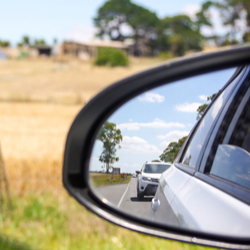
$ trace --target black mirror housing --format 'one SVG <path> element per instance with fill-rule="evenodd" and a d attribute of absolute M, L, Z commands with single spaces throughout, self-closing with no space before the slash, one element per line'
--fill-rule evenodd
<path fill-rule="evenodd" d="M 65 187 L 76 200 L 90 210 L 99 216 L 111 222 L 129 229 L 155 236 L 192 243 L 210 246 L 233 249 L 245 249 L 250 248 L 250 238 L 231 237 L 213 234 L 192 230 L 188 230 L 152 222 L 129 215 L 102 201 L 92 192 L 91 186 L 89 180 L 89 163 L 94 142 L 99 130 L 108 117 L 116 110 L 129 100 L 141 93 L 156 87 L 189 77 L 232 67 L 248 65 L 250 61 L 250 46 L 244 46 L 209 54 L 200 54 L 196 56 L 165 63 L 157 67 L 127 78 L 112 85 L 100 93 L 89 102 L 80 112 L 75 119 L 69 131 L 65 148 L 63 170 L 63 183 Z M 142 171 L 136 171 L 138 175 Z"/>

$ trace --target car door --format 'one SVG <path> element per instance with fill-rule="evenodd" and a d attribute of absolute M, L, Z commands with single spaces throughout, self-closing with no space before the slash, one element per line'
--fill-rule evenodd
<path fill-rule="evenodd" d="M 221 150 L 225 154 L 231 154 L 230 147 L 237 147 L 238 150 L 236 155 L 244 155 L 245 159 L 241 164 L 248 163 L 249 141 L 250 136 L 249 131 L 248 110 L 249 104 L 249 66 L 237 71 L 233 78 L 226 84 L 206 111 L 204 116 L 200 119 L 191 133 L 173 165 L 170 170 L 164 173 L 161 179 L 156 195 L 160 202 L 160 207 L 158 211 L 151 214 L 153 220 L 184 228 L 220 233 L 230 235 L 247 235 L 250 229 L 249 185 L 250 169 L 250 164 L 245 168 L 239 164 L 235 164 L 237 157 L 233 156 L 234 161 L 231 165 L 221 160 Z M 224 170 L 230 165 L 231 169 L 226 171 Z M 244 153 L 240 149 L 244 148 Z"/>

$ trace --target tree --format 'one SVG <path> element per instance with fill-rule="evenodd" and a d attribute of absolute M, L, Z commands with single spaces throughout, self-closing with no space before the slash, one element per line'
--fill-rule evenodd
<path fill-rule="evenodd" d="M 11 46 L 10 45 L 10 42 L 8 41 L 1 41 L 0 39 L 0 47 L 4 47 L 2 48 L 7 47 Z"/>
<path fill-rule="evenodd" d="M 238 43 L 237 37 L 238 38 L 240 34 L 244 40 L 242 31 L 242 27 L 238 26 L 238 21 L 245 21 L 247 27 L 245 32 L 248 33 L 250 32 L 250 1 L 248 0 L 222 0 L 214 3 L 216 4 L 215 5 L 218 9 L 220 11 L 223 22 L 223 25 L 227 26 L 231 26 L 231 31 L 226 38 L 227 40 L 231 42 L 231 44 Z"/>
<path fill-rule="evenodd" d="M 104 3 L 104 5 L 99 8 L 98 12 L 97 17 L 94 18 L 94 23 L 97 28 L 98 28 L 98 32 L 96 35 L 101 38 L 103 38 L 106 34 L 111 40 L 122 41 L 127 37 L 123 34 L 122 29 L 123 24 L 128 24 L 132 12 L 133 6 L 133 5 L 130 0 L 108 0 L 108 1 Z"/>
<path fill-rule="evenodd" d="M 211 7 L 215 5 L 214 4 L 212 1 L 207 1 L 202 4 L 200 11 L 196 13 L 197 23 L 199 26 L 200 29 L 203 26 L 213 27 L 212 22 L 211 20 L 212 16 L 210 10 Z"/>
<path fill-rule="evenodd" d="M 196 120 L 199 120 L 201 118 L 209 104 L 202 104 L 204 105 L 200 105 L 197 110 L 198 114 L 197 115 Z M 212 101 L 215 97 L 217 94 L 218 93 L 214 93 L 213 95 L 209 97 L 208 95 L 207 99 L 208 101 Z"/>
<path fill-rule="evenodd" d="M 30 45 L 30 40 L 29 36 L 23 36 L 22 41 L 23 45 L 28 45 L 26 46 Z"/>
<path fill-rule="evenodd" d="M 202 49 L 202 40 L 204 39 L 203 35 L 201 35 L 200 31 L 200 27 L 197 23 L 192 21 L 190 17 L 186 15 L 176 15 L 178 16 L 168 17 L 164 18 L 162 21 L 164 28 L 164 32 L 168 37 L 168 39 L 170 46 L 171 53 L 175 55 L 176 56 L 182 56 L 186 51 L 193 50 L 198 50 L 198 51 Z"/>
<path fill-rule="evenodd" d="M 97 36 L 101 38 L 108 36 L 110 40 L 119 41 L 123 41 L 127 38 L 134 38 L 134 55 L 146 54 L 150 54 L 154 45 L 154 41 L 157 39 L 156 30 L 159 20 L 156 14 L 152 12 L 147 9 L 133 3 L 129 0 L 108 0 L 104 5 L 99 8 L 97 16 L 94 19 L 94 23 L 98 30 Z M 130 29 L 130 32 L 124 32 L 124 26 L 127 30 Z"/>
<path fill-rule="evenodd" d="M 201 6 L 201 7 L 200 11 L 196 13 L 197 22 L 196 20 L 196 22 L 199 27 L 199 29 L 200 31 L 202 27 L 210 28 L 212 32 L 213 35 L 209 37 L 206 37 L 206 39 L 212 39 L 217 46 L 219 46 L 218 35 L 216 35 L 213 25 L 212 20 L 212 12 L 211 14 L 212 8 L 213 8 L 219 7 L 218 6 L 215 2 L 211 1 L 205 1 Z"/>
<path fill-rule="evenodd" d="M 100 131 L 98 135 L 98 139 L 103 142 L 103 150 L 99 158 L 99 161 L 104 163 L 106 168 L 106 173 L 108 173 L 110 168 L 110 164 L 119 161 L 119 157 L 116 157 L 116 148 L 117 144 L 119 149 L 122 146 L 119 145 L 123 138 L 121 134 L 121 133 L 120 129 L 117 129 L 115 123 L 111 123 L 107 121 L 103 126 Z"/>
<path fill-rule="evenodd" d="M 171 142 L 168 146 L 159 157 L 160 157 L 161 161 L 169 162 L 173 162 L 180 150 L 187 137 L 187 136 L 184 137 L 178 140 L 178 142 Z"/>
<path fill-rule="evenodd" d="M 135 55 L 151 55 L 154 53 L 155 47 L 155 43 L 158 38 L 158 29 L 160 24 L 160 20 L 159 19 L 155 13 L 150 11 L 149 10 L 137 5 L 133 5 L 133 13 L 128 21 L 128 24 L 132 27 L 133 31 L 133 33 L 132 37 L 135 41 L 134 48 Z"/>
<path fill-rule="evenodd" d="M 17 46 L 20 47 L 25 46 L 23 45 L 28 46 L 30 45 L 30 40 L 29 36 L 25 35 L 24 37 L 23 35 L 21 42 L 17 43 Z"/>
<path fill-rule="evenodd" d="M 46 45 L 46 43 L 44 39 L 40 39 L 39 41 L 39 39 L 35 39 L 34 44 L 37 45 Z"/>

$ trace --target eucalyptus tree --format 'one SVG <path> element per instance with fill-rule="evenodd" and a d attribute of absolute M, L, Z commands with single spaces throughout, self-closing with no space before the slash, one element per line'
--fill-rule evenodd
<path fill-rule="evenodd" d="M 98 135 L 98 140 L 100 140 L 103 144 L 103 150 L 99 158 L 99 161 L 105 163 L 106 173 L 108 173 L 110 168 L 110 164 L 112 164 L 115 162 L 119 161 L 119 157 L 116 157 L 117 145 L 119 149 L 120 148 L 122 147 L 119 145 L 123 138 L 121 134 L 121 130 L 117 128 L 115 123 L 112 123 L 107 121 L 103 126 L 100 131 Z"/>

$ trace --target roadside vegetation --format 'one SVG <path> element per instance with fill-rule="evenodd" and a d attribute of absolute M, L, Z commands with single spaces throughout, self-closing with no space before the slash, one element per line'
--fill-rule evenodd
<path fill-rule="evenodd" d="M 99 186 L 115 184 L 122 183 L 127 183 L 131 180 L 131 176 L 127 176 L 126 179 L 122 179 L 125 177 L 122 178 L 122 175 L 116 175 L 103 173 L 92 173 L 91 175 L 90 173 L 91 180 L 94 186 Z M 124 174 L 123 176 L 125 176 Z"/>
<path fill-rule="evenodd" d="M 100 66 L 109 66 L 113 67 L 120 66 L 128 66 L 129 62 L 128 56 L 122 51 L 114 48 L 98 48 L 97 53 L 97 55 L 95 59 L 94 64 Z"/>

